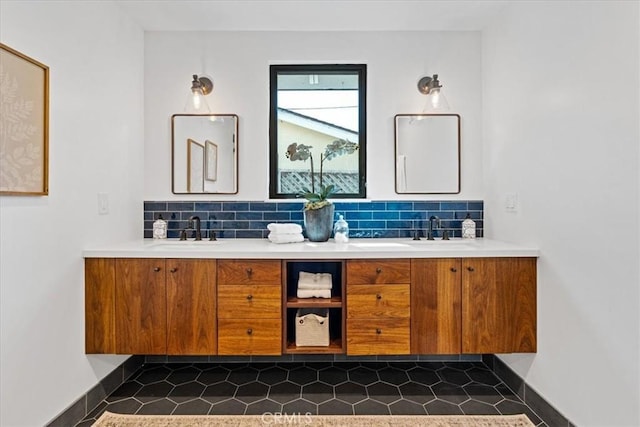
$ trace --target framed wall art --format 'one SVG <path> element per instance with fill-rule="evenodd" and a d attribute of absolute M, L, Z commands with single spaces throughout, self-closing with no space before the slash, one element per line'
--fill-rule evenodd
<path fill-rule="evenodd" d="M 217 171 L 218 149 L 218 145 L 208 140 L 206 140 L 205 143 L 206 150 L 205 155 L 205 179 L 209 181 L 217 181 Z"/>
<path fill-rule="evenodd" d="M 49 105 L 49 67 L 5 45 L 0 43 L 0 195 L 48 195 L 48 139 Z"/>

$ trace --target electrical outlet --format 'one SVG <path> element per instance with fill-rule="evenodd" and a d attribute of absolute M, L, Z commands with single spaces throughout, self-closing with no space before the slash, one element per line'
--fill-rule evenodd
<path fill-rule="evenodd" d="M 505 196 L 505 210 L 509 211 L 510 212 L 516 212 L 518 209 L 518 197 L 517 193 L 507 193 Z"/>
<path fill-rule="evenodd" d="M 98 199 L 98 214 L 101 215 L 105 215 L 109 213 L 109 198 L 107 193 L 98 193 L 97 197 Z"/>

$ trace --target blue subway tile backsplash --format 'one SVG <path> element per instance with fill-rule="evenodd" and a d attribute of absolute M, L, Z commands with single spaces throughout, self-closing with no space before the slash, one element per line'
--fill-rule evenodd
<path fill-rule="evenodd" d="M 193 215 L 199 216 L 207 237 L 209 230 L 214 230 L 218 238 L 266 238 L 268 234 L 267 225 L 272 222 L 294 222 L 303 226 L 303 202 L 264 202 L 258 201 L 202 202 L 144 201 L 144 238 L 151 238 L 153 221 L 161 215 L 168 223 L 168 238 L 179 238 L 179 232 L 186 227 L 188 218 Z M 429 217 L 436 216 L 441 219 L 441 228 L 436 232 L 436 236 L 441 235 L 443 229 L 447 229 L 453 237 L 461 237 L 461 223 L 468 213 L 475 222 L 478 238 L 483 236 L 484 201 L 473 200 L 469 201 L 458 201 L 382 201 L 360 202 L 335 202 L 335 218 L 341 213 L 350 224 L 350 237 L 361 238 L 401 238 L 413 236 L 414 230 L 420 230 L 420 234 L 425 237 Z"/>

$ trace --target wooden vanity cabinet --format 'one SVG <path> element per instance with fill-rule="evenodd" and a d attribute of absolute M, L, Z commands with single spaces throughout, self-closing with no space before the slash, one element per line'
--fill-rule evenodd
<path fill-rule="evenodd" d="M 462 271 L 460 259 L 411 259 L 411 354 L 461 354 L 461 337 L 462 333 L 461 284 Z"/>
<path fill-rule="evenodd" d="M 536 258 L 464 258 L 462 264 L 462 353 L 492 353 L 537 352 L 536 264 Z"/>
<path fill-rule="evenodd" d="M 346 327 L 347 355 L 393 355 L 410 354 L 410 260 L 405 259 L 397 260 L 347 260 L 346 312 L 347 323 Z"/>
<path fill-rule="evenodd" d="M 464 258 L 460 259 L 412 259 L 412 309 L 411 352 L 415 354 L 469 354 L 536 352 L 536 258 Z"/>
<path fill-rule="evenodd" d="M 281 260 L 218 260 L 218 355 L 280 355 L 282 351 L 282 303 Z"/>
<path fill-rule="evenodd" d="M 86 353 L 197 355 L 216 354 L 216 335 L 215 261 L 200 259 L 86 259 L 85 267 Z"/>

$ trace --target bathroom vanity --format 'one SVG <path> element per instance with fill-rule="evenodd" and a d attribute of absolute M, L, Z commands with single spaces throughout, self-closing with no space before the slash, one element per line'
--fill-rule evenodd
<path fill-rule="evenodd" d="M 86 353 L 165 355 L 274 355 L 309 353 L 360 355 L 467 354 L 536 352 L 536 264 L 538 250 L 490 240 L 413 241 L 406 239 L 354 239 L 344 244 L 308 242 L 278 245 L 263 239 L 229 239 L 216 241 L 141 241 L 85 250 L 85 273 Z M 299 308 L 328 309 L 329 346 L 299 347 L 295 345 L 295 315 Z M 296 298 L 299 271 L 332 273 L 332 298 Z"/>

